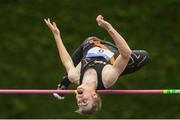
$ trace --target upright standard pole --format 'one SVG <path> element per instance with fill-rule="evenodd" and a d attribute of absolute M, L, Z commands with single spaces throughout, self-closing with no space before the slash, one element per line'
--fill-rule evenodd
<path fill-rule="evenodd" d="M 97 93 L 102 94 L 180 94 L 180 89 L 171 89 L 167 90 L 97 90 Z M 51 94 L 55 93 L 62 94 L 74 94 L 76 90 L 39 90 L 23 89 L 0 89 L 0 94 Z"/>

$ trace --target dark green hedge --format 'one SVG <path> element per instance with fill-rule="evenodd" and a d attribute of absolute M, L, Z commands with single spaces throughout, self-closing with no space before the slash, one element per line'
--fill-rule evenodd
<path fill-rule="evenodd" d="M 61 32 L 64 43 L 71 54 L 86 37 L 94 35 L 112 42 L 112 38 L 102 29 L 98 27 L 95 19 L 98 14 L 102 14 L 122 35 L 127 41 L 132 49 L 145 49 L 150 53 L 151 61 L 148 65 L 138 72 L 121 78 L 112 89 L 161 89 L 180 88 L 180 76 L 179 72 L 180 68 L 179 56 L 180 48 L 180 13 L 180 0 L 91 0 L 7 0 L 0 0 L 0 88 L 33 89 L 55 89 L 65 70 L 59 59 L 58 52 L 52 35 L 50 31 L 43 22 L 43 18 L 51 17 L 56 22 Z M 76 107 L 76 102 L 74 96 L 67 96 L 65 101 L 58 101 L 51 95 L 0 95 L 0 118 L 180 118 L 179 110 L 180 102 L 180 95 L 103 95 L 103 106 L 100 112 L 93 116 L 81 116 L 75 113 Z"/>

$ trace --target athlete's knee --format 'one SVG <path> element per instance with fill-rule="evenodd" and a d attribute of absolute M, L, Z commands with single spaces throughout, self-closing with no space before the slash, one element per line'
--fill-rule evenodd
<path fill-rule="evenodd" d="M 132 62 L 133 63 L 140 67 L 148 63 L 150 59 L 149 54 L 147 51 L 143 50 L 133 50 L 131 55 L 131 59 L 130 64 Z"/>
<path fill-rule="evenodd" d="M 148 63 L 150 59 L 150 57 L 149 53 L 145 50 L 141 50 L 142 53 L 144 57 L 145 61 L 145 63 Z"/>
<path fill-rule="evenodd" d="M 150 59 L 149 53 L 145 50 L 140 50 L 140 54 L 141 58 L 139 63 L 137 64 L 141 66 L 142 66 L 148 63 Z"/>

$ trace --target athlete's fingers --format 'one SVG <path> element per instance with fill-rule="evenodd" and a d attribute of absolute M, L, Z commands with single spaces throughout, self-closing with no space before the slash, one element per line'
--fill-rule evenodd
<path fill-rule="evenodd" d="M 45 22 L 48 26 L 48 22 L 47 19 L 44 19 Z"/>
<path fill-rule="evenodd" d="M 45 23 L 47 23 L 47 20 L 44 18 Z"/>
<path fill-rule="evenodd" d="M 54 23 L 53 21 L 53 25 L 56 29 L 57 27 L 55 21 Z"/>
<path fill-rule="evenodd" d="M 48 22 L 51 23 L 50 20 L 50 18 L 48 18 Z"/>
<path fill-rule="evenodd" d="M 101 15 L 99 16 L 100 20 L 103 20 L 103 16 Z"/>
<path fill-rule="evenodd" d="M 49 17 L 48 19 L 44 19 L 45 22 L 49 28 L 53 31 L 54 29 L 54 27 L 51 23 Z"/>
<path fill-rule="evenodd" d="M 103 16 L 102 15 L 98 15 L 96 19 L 98 21 L 99 21 L 103 20 Z"/>

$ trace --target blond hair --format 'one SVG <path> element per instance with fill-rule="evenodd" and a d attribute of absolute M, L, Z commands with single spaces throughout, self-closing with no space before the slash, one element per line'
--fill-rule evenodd
<path fill-rule="evenodd" d="M 91 108 L 87 110 L 88 109 L 80 109 L 82 110 L 79 109 L 74 112 L 76 112 L 82 115 L 91 115 L 95 113 L 99 110 L 101 109 L 102 103 L 101 97 L 97 94 L 97 97 L 94 98 L 92 107 Z"/>

